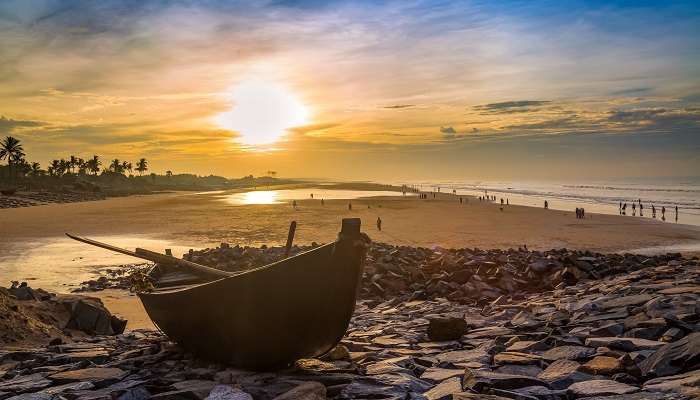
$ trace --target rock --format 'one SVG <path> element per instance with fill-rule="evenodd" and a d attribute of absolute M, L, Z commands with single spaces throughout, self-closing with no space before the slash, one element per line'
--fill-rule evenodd
<path fill-rule="evenodd" d="M 322 384 L 318 382 L 305 382 L 291 390 L 274 398 L 273 400 L 326 400 L 326 387 Z"/>
<path fill-rule="evenodd" d="M 607 309 L 640 305 L 645 303 L 654 298 L 649 294 L 642 294 L 638 295 L 624 296 L 604 301 L 601 305 L 602 309 Z"/>
<path fill-rule="evenodd" d="M 177 382 L 171 385 L 178 390 L 188 390 L 194 393 L 198 397 L 202 399 L 206 398 L 212 390 L 217 384 L 217 383 L 213 381 L 203 380 L 182 380 L 184 381 Z"/>
<path fill-rule="evenodd" d="M 430 340 L 437 341 L 442 341 L 457 340 L 464 334 L 467 332 L 468 327 L 467 323 L 463 317 L 442 316 L 438 317 L 428 318 L 429 323 L 427 331 L 427 334 Z"/>
<path fill-rule="evenodd" d="M 51 385 L 52 381 L 45 378 L 43 374 L 40 373 L 30 374 L 31 375 L 20 376 L 0 382 L 0 392 L 22 393 L 27 392 L 40 390 Z"/>
<path fill-rule="evenodd" d="M 468 393 L 457 393 L 452 396 L 452 400 L 510 400 L 509 398 L 493 395 L 488 395 Z"/>
<path fill-rule="evenodd" d="M 580 367 L 580 371 L 589 373 L 595 375 L 599 374 L 606 375 L 611 375 L 624 369 L 621 361 L 616 358 L 612 357 L 604 356 L 597 356 Z"/>
<path fill-rule="evenodd" d="M 505 389 L 516 389 L 529 386 L 542 386 L 549 387 L 549 384 L 539 379 L 527 376 L 503 374 L 489 371 L 467 369 L 464 376 L 463 385 L 464 389 L 470 389 L 478 392 L 482 392 L 488 388 Z"/>
<path fill-rule="evenodd" d="M 542 358 L 546 360 L 554 361 L 562 359 L 571 360 L 578 360 L 582 359 L 587 358 L 595 354 L 595 350 L 593 348 L 581 346 L 572 346 L 567 345 L 555 347 L 543 353 Z"/>
<path fill-rule="evenodd" d="M 641 363 L 640 368 L 643 375 L 647 377 L 660 377 L 672 375 L 691 369 L 697 368 L 700 364 L 700 331 L 686 336 L 682 339 L 672 343 L 666 344 L 660 348 L 652 355 Z"/>
<path fill-rule="evenodd" d="M 463 369 L 455 369 L 433 368 L 429 368 L 419 376 L 421 379 L 433 382 L 440 382 L 453 377 L 457 376 L 461 376 L 465 373 Z"/>
<path fill-rule="evenodd" d="M 110 335 L 123 333 L 126 325 L 126 321 L 113 316 L 107 309 L 96 301 L 84 299 L 80 299 L 72 305 L 71 316 L 66 328 L 78 330 L 91 334 L 102 335 Z"/>
<path fill-rule="evenodd" d="M 494 370 L 494 372 L 503 373 L 503 374 L 520 375 L 536 377 L 544 370 L 538 366 L 534 365 L 511 365 L 507 364 L 499 367 Z"/>
<path fill-rule="evenodd" d="M 209 394 L 206 398 L 206 400 L 253 400 L 253 397 L 249 394 L 239 389 L 226 385 L 217 385 L 213 387 Z"/>
<path fill-rule="evenodd" d="M 342 344 L 338 344 L 330 351 L 320 358 L 325 361 L 329 361 L 350 360 L 350 354 L 348 348 Z"/>
<path fill-rule="evenodd" d="M 122 379 L 128 375 L 129 373 L 118 368 L 86 368 L 83 369 L 61 372 L 48 376 L 49 379 L 57 383 L 84 382 L 89 382 L 98 387 L 103 387 L 116 382 Z"/>
<path fill-rule="evenodd" d="M 607 347 L 613 349 L 617 349 L 628 352 L 641 350 L 658 349 L 666 344 L 662 342 L 643 339 L 631 338 L 607 337 L 601 337 L 599 338 L 590 338 L 586 339 L 585 346 L 596 347 Z"/>
<path fill-rule="evenodd" d="M 632 393 L 639 391 L 637 387 L 610 380 L 589 380 L 589 381 L 574 383 L 566 390 L 573 395 L 579 397 L 605 396 L 618 395 L 622 395 Z"/>
<path fill-rule="evenodd" d="M 700 386 L 700 370 L 695 370 L 682 374 L 662 377 L 653 379 L 646 382 L 643 387 L 646 390 L 657 392 L 673 392 L 690 394 L 697 390 Z"/>
<path fill-rule="evenodd" d="M 536 364 L 540 364 L 542 360 L 542 357 L 535 355 L 526 353 L 514 352 L 507 352 L 502 352 L 494 356 L 494 361 L 497 365 L 510 364 L 521 365 Z"/>
<path fill-rule="evenodd" d="M 537 378 L 547 382 L 553 389 L 565 389 L 574 383 L 586 381 L 592 379 L 591 375 L 579 371 L 580 365 L 578 362 L 572 360 L 560 359 L 551 364 L 541 373 L 537 377 Z"/>
<path fill-rule="evenodd" d="M 437 385 L 426 392 L 422 395 L 428 400 L 449 400 L 453 398 L 452 396 L 453 394 L 462 392 L 462 386 L 460 377 L 454 377 L 446 380 Z"/>

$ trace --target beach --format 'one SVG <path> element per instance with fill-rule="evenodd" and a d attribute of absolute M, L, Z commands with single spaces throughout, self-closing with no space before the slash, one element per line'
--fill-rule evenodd
<path fill-rule="evenodd" d="M 274 198 L 271 190 L 246 191 L 184 192 L 112 198 L 97 202 L 70 203 L 0 210 L 3 231 L 0 249 L 3 281 L 18 280 L 59 292 L 70 292 L 83 281 L 92 278 L 101 270 L 121 264 L 140 262 L 135 259 L 73 241 L 64 236 L 65 232 L 96 238 L 126 248 L 142 247 L 161 252 L 170 247 L 178 257 L 190 249 L 214 247 L 224 243 L 254 246 L 284 244 L 290 221 L 297 221 L 295 244 L 325 243 L 335 240 L 342 218 L 357 217 L 362 219 L 364 231 L 376 242 L 422 247 L 504 249 L 526 246 L 531 250 L 562 248 L 607 252 L 640 251 L 649 250 L 659 252 L 688 249 L 687 255 L 697 254 L 695 246 L 700 242 L 700 229 L 693 226 L 661 222 L 652 219 L 587 213 L 586 219 L 576 219 L 573 212 L 512 205 L 501 208 L 499 204 L 481 201 L 465 195 L 461 204 L 458 196 L 440 193 L 422 200 L 414 194 L 402 195 L 399 188 L 387 189 L 385 185 L 345 184 L 340 187 L 346 196 L 383 194 L 377 197 L 319 200 L 319 193 L 330 194 L 327 187 L 281 187 L 276 190 L 295 190 L 296 210 L 291 202 Z M 95 292 L 116 313 L 129 319 L 129 329 L 152 326 L 136 297 L 124 291 Z M 240 204 L 235 201 L 247 198 L 274 204 Z M 376 228 L 377 217 L 382 219 L 382 231 Z"/>

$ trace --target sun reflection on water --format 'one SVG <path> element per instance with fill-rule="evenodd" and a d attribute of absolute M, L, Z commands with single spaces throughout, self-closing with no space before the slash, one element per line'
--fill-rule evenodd
<path fill-rule="evenodd" d="M 250 205 L 257 204 L 277 204 L 281 202 L 278 199 L 278 191 L 252 191 L 244 193 L 240 200 L 240 204 Z"/>

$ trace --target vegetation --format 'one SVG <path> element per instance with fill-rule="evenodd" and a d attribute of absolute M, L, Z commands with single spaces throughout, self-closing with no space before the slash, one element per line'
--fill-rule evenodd
<path fill-rule="evenodd" d="M 164 174 L 148 173 L 150 169 L 149 162 L 145 157 L 133 162 L 117 158 L 105 162 L 98 154 L 85 159 L 75 155 L 52 160 L 44 170 L 39 162 L 27 162 L 25 152 L 19 140 L 9 136 L 0 141 L 0 161 L 7 161 L 7 166 L 0 165 L 0 188 L 5 187 L 22 189 L 61 191 L 96 191 L 114 194 L 148 193 L 161 190 L 200 190 L 263 186 L 291 182 L 276 179 L 277 171 L 268 171 L 267 176 L 255 178 L 251 175 L 233 180 L 218 176 L 199 176 L 192 174 L 175 174 L 169 169 Z"/>

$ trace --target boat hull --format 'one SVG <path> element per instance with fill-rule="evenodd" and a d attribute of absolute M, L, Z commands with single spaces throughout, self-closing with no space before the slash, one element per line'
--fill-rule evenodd
<path fill-rule="evenodd" d="M 276 263 L 231 277 L 178 290 L 138 294 L 154 323 L 171 339 L 200 357 L 252 369 L 269 369 L 283 367 L 300 358 L 320 356 L 334 347 L 344 335 L 353 312 L 363 269 L 366 243 L 357 237 L 343 237 L 338 241 Z"/>

